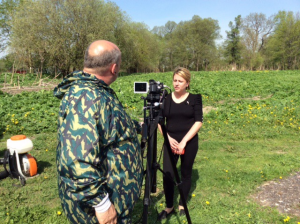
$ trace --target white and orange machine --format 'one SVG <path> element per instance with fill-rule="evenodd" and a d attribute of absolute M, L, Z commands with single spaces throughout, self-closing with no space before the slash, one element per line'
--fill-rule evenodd
<path fill-rule="evenodd" d="M 0 179 L 3 179 L 9 176 L 13 178 L 19 179 L 23 187 L 26 183 L 26 179 L 31 178 L 37 175 L 37 160 L 27 152 L 31 151 L 33 148 L 33 144 L 31 140 L 24 135 L 16 135 L 11 137 L 11 138 L 7 140 L 7 150 L 5 151 L 4 158 L 0 158 L 0 164 L 3 164 L 5 170 L 2 172 L 0 172 Z"/>

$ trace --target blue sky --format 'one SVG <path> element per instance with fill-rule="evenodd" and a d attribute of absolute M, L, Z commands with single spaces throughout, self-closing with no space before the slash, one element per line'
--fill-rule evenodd
<path fill-rule="evenodd" d="M 132 21 L 137 22 L 144 22 L 151 29 L 155 26 L 162 26 L 168 21 L 173 21 L 177 22 L 191 20 L 194 15 L 198 15 L 202 18 L 211 18 L 219 21 L 220 32 L 224 39 L 226 36 L 225 30 L 229 30 L 228 23 L 235 20 L 233 19 L 240 14 L 243 18 L 247 16 L 251 13 L 263 13 L 268 17 L 272 15 L 284 10 L 287 11 L 300 12 L 300 0 L 110 0 L 119 6 L 122 11 L 125 11 Z"/>

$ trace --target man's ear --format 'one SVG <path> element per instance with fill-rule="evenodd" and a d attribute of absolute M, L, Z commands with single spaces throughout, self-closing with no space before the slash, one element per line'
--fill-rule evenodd
<path fill-rule="evenodd" d="M 116 74 L 117 66 L 117 64 L 113 64 L 110 66 L 110 70 L 112 74 Z"/>

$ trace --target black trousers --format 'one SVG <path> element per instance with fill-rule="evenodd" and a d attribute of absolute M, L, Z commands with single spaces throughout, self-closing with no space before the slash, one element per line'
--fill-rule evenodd
<path fill-rule="evenodd" d="M 198 136 L 196 135 L 188 142 L 185 148 L 185 154 L 183 155 L 171 154 L 175 160 L 176 165 L 180 156 L 181 162 L 181 177 L 182 185 L 181 185 L 186 202 L 187 201 L 191 187 L 192 179 L 191 181 L 192 173 L 192 169 L 193 165 L 198 149 Z M 167 148 L 165 144 L 164 144 L 163 167 L 165 174 L 163 178 L 163 184 L 166 202 L 167 207 L 169 208 L 173 207 L 174 197 L 174 173 L 172 167 L 171 162 Z M 181 198 L 178 205 L 183 206 Z"/>

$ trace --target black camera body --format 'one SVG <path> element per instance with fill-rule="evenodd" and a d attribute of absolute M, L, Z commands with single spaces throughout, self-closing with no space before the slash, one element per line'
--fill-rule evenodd
<path fill-rule="evenodd" d="M 163 83 L 153 80 L 149 80 L 149 83 L 145 82 L 135 82 L 134 85 L 134 93 L 147 93 L 147 97 L 141 97 L 148 102 L 147 103 L 148 107 L 145 109 L 149 109 L 149 105 L 150 106 L 153 108 L 161 106 L 166 95 L 166 91 L 164 91 L 165 86 L 164 85 Z"/>
<path fill-rule="evenodd" d="M 153 104 L 153 106 L 161 106 L 163 102 L 164 98 L 165 97 L 162 97 L 163 92 L 164 88 L 164 87 L 163 83 L 157 82 L 153 80 L 149 80 L 149 92 L 146 98 L 147 102 Z"/>

